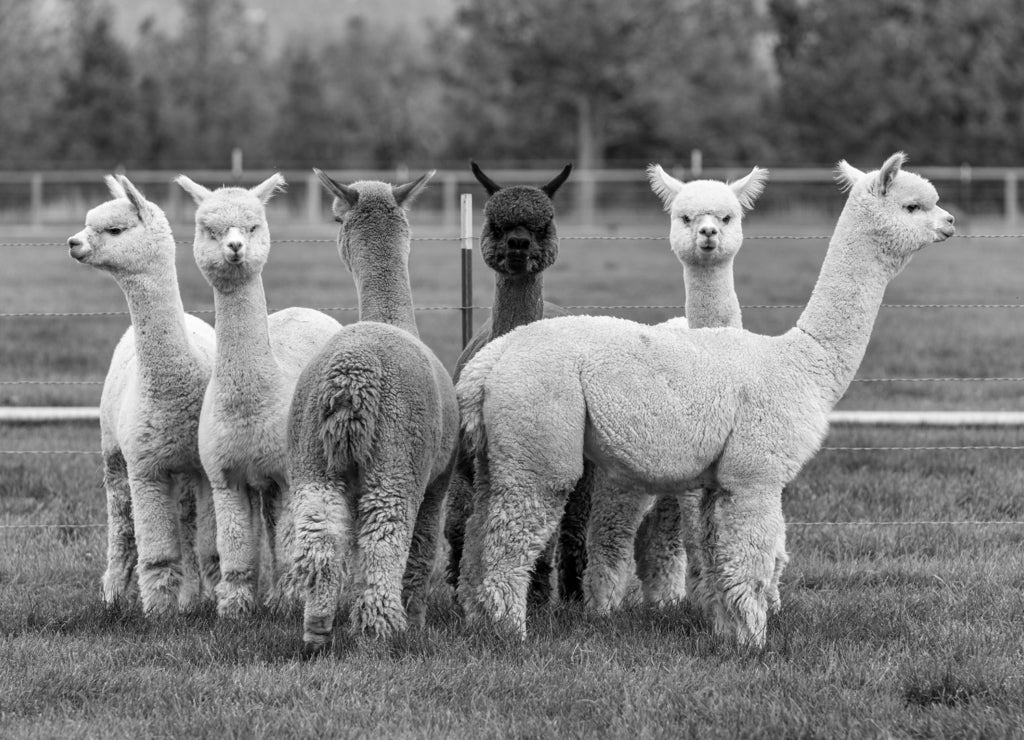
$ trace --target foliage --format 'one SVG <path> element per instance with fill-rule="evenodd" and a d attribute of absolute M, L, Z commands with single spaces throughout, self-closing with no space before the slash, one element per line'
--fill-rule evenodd
<path fill-rule="evenodd" d="M 248 10 L 248 0 L 177 0 L 177 26 L 145 20 L 127 43 L 112 32 L 116 19 L 109 0 L 52 0 L 68 13 L 47 14 L 31 0 L 0 0 L 0 165 L 192 167 L 227 166 L 232 148 L 242 147 L 247 168 L 331 165 L 382 167 L 463 164 L 468 158 L 553 164 L 573 158 L 580 169 L 608 164 L 632 167 L 654 160 L 684 164 L 695 147 L 711 164 L 831 163 L 841 157 L 871 161 L 901 147 L 926 164 L 1012 164 L 1024 157 L 1024 55 L 1024 0 L 865 0 L 853 4 L 820 0 L 520 0 L 514 3 L 452 0 L 454 12 L 431 31 L 392 24 L 348 7 L 306 35 L 273 40 L 280 33 Z"/>
<path fill-rule="evenodd" d="M 1024 123 L 1024 57 L 1019 53 L 1024 43 L 1023 4 L 1018 0 L 983 0 L 966 4 L 955 0 L 862 0 L 853 4 L 821 0 L 771 0 L 772 13 L 780 37 L 776 52 L 781 82 L 778 105 L 784 141 L 791 156 L 818 161 L 832 161 L 844 157 L 876 159 L 900 147 L 919 154 L 931 163 L 1018 163 L 1024 155 L 1024 140 L 1016 134 Z"/>

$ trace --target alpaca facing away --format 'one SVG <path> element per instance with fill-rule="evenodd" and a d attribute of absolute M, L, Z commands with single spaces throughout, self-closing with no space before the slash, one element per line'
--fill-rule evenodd
<path fill-rule="evenodd" d="M 659 165 L 650 165 L 648 174 L 652 189 L 661 200 L 670 216 L 669 240 L 672 251 L 683 267 L 687 318 L 672 319 L 660 325 L 683 330 L 710 327 L 743 327 L 740 305 L 734 289 L 733 262 L 743 243 L 742 223 L 745 211 L 751 210 L 768 180 L 768 171 L 755 166 L 747 175 L 731 184 L 707 179 L 684 183 L 666 173 Z M 595 551 L 593 557 L 602 561 L 602 566 L 588 570 L 584 588 L 587 608 L 604 613 L 622 601 L 634 561 L 645 603 L 659 605 L 675 602 L 699 590 L 702 570 L 696 538 L 701 490 L 660 496 L 647 513 L 649 497 L 638 495 L 639 491 L 620 491 L 600 472 L 596 477 L 590 526 L 593 530 L 625 528 L 633 532 L 642 516 L 633 547 L 620 551 Z M 604 538 L 599 534 L 588 534 L 588 540 L 629 545 L 623 537 Z M 595 579 L 597 574 L 613 576 L 611 581 Z"/>
<path fill-rule="evenodd" d="M 492 342 L 467 365 L 458 386 L 464 434 L 476 453 L 475 522 L 466 527 L 470 537 L 460 598 L 468 615 L 525 636 L 526 569 L 556 525 L 561 506 L 581 472 L 584 455 L 617 486 L 667 493 L 701 487 L 699 545 L 704 565 L 704 608 L 716 633 L 753 647 L 764 646 L 767 613 L 780 607 L 771 600 L 786 561 L 781 492 L 818 449 L 828 429 L 828 414 L 847 388 L 862 360 L 886 286 L 920 248 L 953 235 L 953 217 L 937 205 L 938 195 L 928 180 L 902 169 L 904 154 L 897 153 L 868 175 L 840 161 L 837 177 L 851 190 L 829 244 L 818 280 L 796 327 L 779 336 L 764 336 L 732 328 L 686 330 L 648 326 L 615 318 L 575 316 L 534 322 Z M 590 548 L 616 548 L 606 541 L 589 543 Z"/>
<path fill-rule="evenodd" d="M 231 617 L 251 613 L 256 605 L 262 534 L 266 534 L 272 555 L 271 598 L 277 595 L 277 578 L 285 568 L 284 554 L 290 547 L 290 530 L 285 514 L 288 491 L 286 429 L 289 406 L 300 371 L 341 326 L 334 318 L 313 309 L 293 307 L 268 315 L 261 273 L 270 253 L 270 238 L 264 205 L 285 182 L 278 173 L 253 188 L 222 187 L 212 191 L 181 174 L 175 181 L 196 200 L 194 254 L 197 265 L 214 292 L 217 349 L 213 372 L 205 394 L 198 432 L 200 455 L 212 485 L 222 577 L 217 587 L 218 614 Z"/>
<path fill-rule="evenodd" d="M 555 262 L 559 250 L 553 197 L 571 173 L 571 165 L 566 165 L 554 179 L 540 187 L 521 185 L 503 187 L 486 175 L 476 163 L 471 162 L 472 172 L 489 196 L 484 206 L 480 248 L 485 264 L 495 272 L 495 286 L 490 317 L 473 336 L 458 358 L 453 376 L 456 383 L 464 365 L 488 342 L 521 325 L 544 318 L 569 315 L 564 309 L 543 299 L 543 272 Z M 586 472 L 570 499 L 560 530 L 559 547 L 552 542 L 535 564 L 531 587 L 531 598 L 540 603 L 550 599 L 552 562 L 558 550 L 557 578 L 559 595 L 567 599 L 582 597 L 582 572 L 585 559 L 584 532 L 589 501 L 589 476 Z M 460 451 L 447 496 L 445 535 L 450 547 L 447 578 L 450 585 L 457 588 L 466 521 L 471 511 L 473 469 L 472 460 Z"/>
<path fill-rule="evenodd" d="M 359 321 L 338 331 L 303 371 L 296 387 L 289 419 L 289 457 L 293 488 L 294 576 L 305 596 L 304 641 L 308 653 L 324 648 L 331 637 L 341 591 L 351 567 L 355 598 L 350 615 L 351 631 L 384 638 L 406 628 L 407 619 L 423 624 L 427 581 L 437 550 L 438 532 L 458 435 L 458 411 L 451 378 L 434 353 L 418 338 L 408 272 L 410 233 L 405 210 L 433 173 L 400 187 L 372 181 L 341 185 L 317 169 L 322 184 L 334 197 L 332 209 L 341 226 L 338 241 L 342 260 L 353 274 L 359 299 Z"/>
<path fill-rule="evenodd" d="M 132 323 L 117 344 L 103 388 L 100 406 L 100 426 L 108 520 L 107 566 L 102 581 L 104 602 L 110 604 L 132 595 L 131 578 L 136 571 L 143 611 L 148 615 L 193 608 L 203 594 L 211 596 L 219 575 L 210 487 L 199 460 L 197 430 L 203 392 L 210 376 L 215 344 L 214 330 L 205 322 L 184 312 L 177 281 L 174 237 L 163 211 L 144 197 L 124 175 L 106 177 L 113 199 L 88 211 L 85 228 L 67 240 L 72 259 L 110 274 L 125 293 Z"/>

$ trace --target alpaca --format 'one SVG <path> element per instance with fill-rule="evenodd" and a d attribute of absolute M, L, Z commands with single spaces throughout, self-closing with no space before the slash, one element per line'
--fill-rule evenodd
<path fill-rule="evenodd" d="M 523 324 L 548 317 L 569 315 L 561 307 L 543 300 L 543 271 L 556 262 L 558 251 L 558 239 L 552 199 L 572 171 L 569 163 L 548 184 L 538 187 L 520 185 L 503 188 L 485 174 L 475 162 L 471 162 L 472 172 L 490 197 L 485 204 L 480 246 L 484 262 L 495 272 L 495 288 L 490 317 L 471 339 L 457 360 L 453 378 L 457 382 L 464 365 L 488 342 Z M 451 587 L 457 587 L 466 520 L 471 510 L 472 494 L 472 460 L 460 452 L 449 488 L 445 524 L 445 535 L 450 547 L 447 578 Z M 582 547 L 572 547 L 570 543 L 583 541 L 582 530 L 586 520 L 585 512 L 583 518 L 567 516 L 560 531 L 564 536 L 560 550 L 559 577 L 561 595 L 570 598 L 581 595 L 580 562 L 585 555 Z M 536 562 L 531 588 L 533 598 L 541 602 L 549 600 L 552 547 Z M 581 484 L 574 493 L 567 511 L 585 507 L 589 501 L 589 487 Z M 586 474 L 581 482 L 590 481 Z"/>
<path fill-rule="evenodd" d="M 576 316 L 536 321 L 492 342 L 467 365 L 458 386 L 464 434 L 476 453 L 476 494 L 459 594 L 468 615 L 525 636 L 527 568 L 555 527 L 562 504 L 581 473 L 584 455 L 617 485 L 664 493 L 701 487 L 707 491 L 700 501 L 700 534 L 704 610 L 717 634 L 745 646 L 764 647 L 767 613 L 778 610 L 777 583 L 787 560 L 780 492 L 819 448 L 828 428 L 828 414 L 845 391 L 863 357 L 886 286 L 903 269 L 915 251 L 954 234 L 953 217 L 937 205 L 937 190 L 926 179 L 901 169 L 906 157 L 898 152 L 868 175 L 841 160 L 836 176 L 850 192 L 831 239 L 816 286 L 796 326 L 781 336 L 764 336 L 733 328 L 686 330 L 647 326 L 615 318 Z M 590 544 L 592 552 L 617 548 L 606 540 Z M 605 567 L 596 559 L 587 568 Z"/>
<path fill-rule="evenodd" d="M 383 638 L 405 629 L 408 619 L 421 626 L 425 615 L 425 589 L 437 549 L 438 530 L 458 437 L 458 411 L 453 384 L 443 364 L 418 337 L 408 271 L 410 235 L 406 209 L 425 186 L 433 171 L 401 187 L 366 180 L 346 186 L 315 170 L 325 188 L 334 196 L 332 210 L 341 224 L 338 241 L 341 258 L 353 275 L 359 302 L 359 322 L 341 328 L 303 371 L 296 387 L 287 428 L 295 536 L 293 572 L 305 598 L 304 641 L 307 654 L 324 648 L 331 636 L 335 614 L 351 554 L 355 597 L 350 616 L 351 631 Z"/>
<path fill-rule="evenodd" d="M 117 344 L 103 387 L 100 406 L 101 443 L 108 516 L 107 567 L 102 579 L 103 599 L 108 605 L 133 596 L 132 573 L 137 571 L 138 591 L 146 615 L 191 609 L 217 583 L 218 566 L 210 489 L 198 455 L 197 430 L 203 393 L 210 376 L 215 344 L 214 330 L 206 323 L 184 312 L 177 281 L 174 238 L 164 212 L 144 197 L 124 175 L 105 178 L 113 199 L 88 211 L 85 228 L 67 240 L 72 259 L 111 274 L 125 294 L 132 322 Z"/>
<path fill-rule="evenodd" d="M 214 292 L 217 349 L 211 378 L 203 402 L 198 431 L 200 457 L 212 486 L 222 578 L 217 586 L 218 614 L 233 617 L 253 612 L 258 585 L 261 533 L 265 530 L 275 567 L 289 544 L 288 520 L 282 521 L 288 489 L 286 422 L 292 396 L 300 371 L 342 326 L 327 314 L 307 308 L 290 308 L 268 315 L 261 272 L 269 256 L 270 240 L 264 204 L 285 184 L 282 175 L 276 173 L 254 188 L 222 187 L 212 191 L 181 174 L 175 181 L 196 201 L 194 255 L 198 267 Z"/>
<path fill-rule="evenodd" d="M 666 173 L 659 165 L 650 165 L 647 171 L 651 186 L 670 216 L 670 246 L 682 265 L 686 300 L 686 316 L 661 323 L 663 327 L 687 328 L 724 327 L 742 328 L 742 316 L 733 281 L 733 260 L 743 244 L 742 219 L 763 191 L 769 172 L 755 166 L 748 175 L 730 184 L 706 179 L 684 183 Z M 701 571 L 694 539 L 699 513 L 700 490 L 677 495 L 661 495 L 646 514 L 629 499 L 632 493 L 616 490 L 603 474 L 597 474 L 589 527 L 596 529 L 626 528 L 637 530 L 636 516 L 644 515 L 632 549 L 622 552 L 604 552 L 596 554 L 607 567 L 589 570 L 585 579 L 585 598 L 588 608 L 603 613 L 621 602 L 634 560 L 645 603 L 659 605 L 680 601 L 688 590 L 692 594 L 699 588 Z M 595 572 L 613 576 L 612 581 L 594 582 Z M 587 539 L 601 541 L 600 535 L 590 534 Z"/>

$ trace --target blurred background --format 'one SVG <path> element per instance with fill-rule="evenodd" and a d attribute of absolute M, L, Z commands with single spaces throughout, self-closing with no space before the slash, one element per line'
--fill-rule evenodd
<path fill-rule="evenodd" d="M 1004 168 L 1024 163 L 1024 0 L 630 0 L 287 0 L 0 0 L 0 222 L 77 221 L 103 190 L 94 172 L 121 169 L 164 188 L 174 172 L 218 171 L 217 180 L 275 169 L 306 176 L 311 165 L 334 170 L 392 172 L 391 179 L 430 168 L 454 173 L 423 208 L 453 226 L 455 191 L 471 184 L 470 157 L 510 178 L 544 182 L 569 160 L 577 166 L 565 199 L 569 219 L 612 227 L 638 203 L 653 203 L 641 169 L 655 160 L 683 175 L 739 175 L 752 165 L 804 170 L 774 179 L 762 207 L 819 213 L 832 207 L 814 200 L 829 169 L 841 157 L 869 170 L 895 149 L 907 150 L 916 169 L 934 167 L 933 179 L 954 181 L 940 191 L 964 212 L 1016 213 L 1017 190 Z M 315 186 L 308 201 L 292 200 L 296 214 L 320 219 Z M 80 195 L 85 182 L 100 190 Z"/>

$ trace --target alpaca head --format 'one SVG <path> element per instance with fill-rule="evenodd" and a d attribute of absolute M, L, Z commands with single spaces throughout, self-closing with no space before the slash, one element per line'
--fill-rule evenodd
<path fill-rule="evenodd" d="M 269 256 L 270 242 L 265 205 L 276 192 L 284 187 L 284 179 L 278 172 L 251 189 L 237 187 L 222 187 L 212 191 L 181 174 L 174 180 L 198 203 L 195 218 L 194 256 L 198 267 L 210 285 L 216 290 L 229 292 L 236 287 L 258 277 Z"/>
<path fill-rule="evenodd" d="M 79 262 L 113 273 L 126 275 L 163 272 L 174 265 L 174 243 L 173 236 L 165 215 L 159 207 L 147 201 L 138 189 L 123 175 L 108 175 L 105 180 L 113 199 L 90 210 L 86 216 L 85 227 L 67 240 L 71 257 Z"/>
<path fill-rule="evenodd" d="M 670 215 L 670 245 L 677 258 L 687 267 L 711 266 L 730 263 L 743 244 L 742 220 L 745 211 L 749 211 L 758 197 L 763 191 L 769 175 L 768 170 L 755 167 L 743 178 L 731 183 L 709 180 L 697 180 L 684 183 L 668 174 L 658 164 L 651 164 L 647 171 L 652 190 L 661 198 L 665 209 Z"/>
<path fill-rule="evenodd" d="M 397 186 L 377 181 L 359 181 L 347 186 L 337 182 L 321 170 L 313 168 L 322 185 L 333 196 L 332 211 L 335 219 L 340 225 L 338 240 L 339 253 L 346 267 L 356 275 L 407 263 L 410 249 L 410 231 L 406 209 L 421 192 L 435 172 L 431 170 L 414 181 Z"/>
<path fill-rule="evenodd" d="M 900 151 L 889 157 L 879 170 L 864 173 L 842 160 L 837 164 L 836 178 L 842 189 L 850 191 L 844 215 L 849 213 L 858 229 L 865 231 L 875 250 L 875 257 L 895 275 L 904 267 L 914 253 L 928 244 L 945 240 L 955 233 L 954 216 L 937 205 L 938 195 L 933 185 L 923 177 L 901 169 L 906 160 L 906 155 Z"/>
<path fill-rule="evenodd" d="M 522 186 L 501 187 L 483 173 L 475 162 L 471 162 L 472 172 L 490 196 L 484 207 L 484 221 L 481 239 L 481 252 L 486 264 L 496 272 L 510 276 L 530 275 L 541 272 L 556 261 L 558 249 L 558 238 L 554 219 L 555 213 L 552 201 L 554 195 L 570 174 L 573 165 L 568 164 L 554 179 L 542 187 Z"/>

